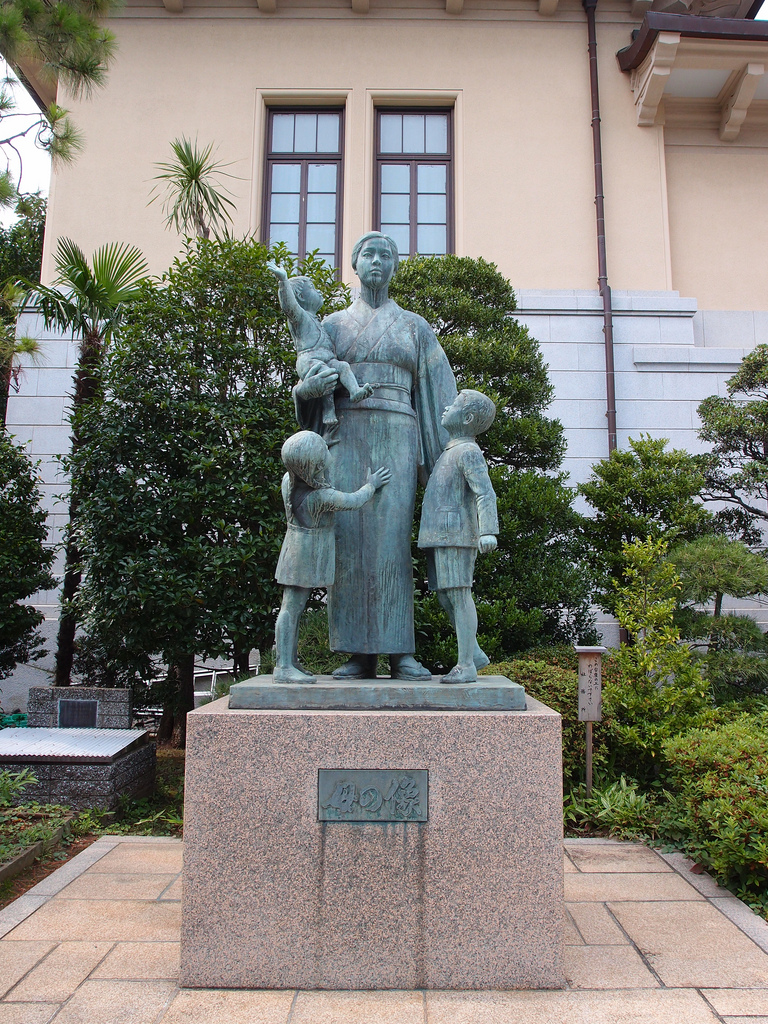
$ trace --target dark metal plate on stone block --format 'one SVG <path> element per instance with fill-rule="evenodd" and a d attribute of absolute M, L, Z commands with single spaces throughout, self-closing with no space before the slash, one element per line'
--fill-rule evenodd
<path fill-rule="evenodd" d="M 526 695 L 522 685 L 501 676 L 481 676 L 474 684 L 441 684 L 437 675 L 428 681 L 412 682 L 382 678 L 363 680 L 337 680 L 329 676 L 320 676 L 315 684 L 274 683 L 271 674 L 254 677 L 231 686 L 228 705 L 231 710 L 444 710 L 459 711 L 526 711 Z"/>
<path fill-rule="evenodd" d="M 428 818 L 428 771 L 423 769 L 411 770 L 319 769 L 318 774 L 318 820 L 326 822 L 426 822 Z"/>
<path fill-rule="evenodd" d="M 96 728 L 97 722 L 98 700 L 59 699 L 58 704 L 58 727 L 63 728 Z"/>

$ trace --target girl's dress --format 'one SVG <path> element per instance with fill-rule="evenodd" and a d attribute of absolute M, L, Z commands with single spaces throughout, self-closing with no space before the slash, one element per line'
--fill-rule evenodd
<path fill-rule="evenodd" d="M 311 589 L 332 586 L 335 580 L 335 544 L 334 521 L 336 511 L 343 510 L 349 511 L 361 508 L 376 493 L 373 484 L 367 483 L 353 493 L 345 493 L 326 486 L 314 489 L 298 479 L 291 489 L 290 474 L 285 473 L 281 487 L 288 525 L 275 572 L 275 578 L 280 585 Z"/>

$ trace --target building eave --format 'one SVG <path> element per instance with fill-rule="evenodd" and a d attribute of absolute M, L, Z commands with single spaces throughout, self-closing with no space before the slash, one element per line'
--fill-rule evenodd
<path fill-rule="evenodd" d="M 746 19 L 728 19 L 664 13 L 648 11 L 636 36 L 631 45 L 617 52 L 617 59 L 621 70 L 627 73 L 637 69 L 648 55 L 661 33 L 675 33 L 685 38 L 710 39 L 750 42 L 768 42 L 768 22 Z"/>

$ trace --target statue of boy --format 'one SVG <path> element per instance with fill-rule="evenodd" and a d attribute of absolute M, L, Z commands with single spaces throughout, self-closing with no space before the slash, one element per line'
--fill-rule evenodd
<path fill-rule="evenodd" d="M 488 664 L 489 660 L 477 643 L 477 615 L 471 592 L 477 552 L 492 552 L 497 546 L 498 523 L 496 498 L 482 452 L 475 440 L 476 436 L 489 428 L 495 417 L 495 405 L 488 397 L 474 390 L 463 390 L 443 414 L 441 421 L 450 438 L 429 477 L 423 501 L 418 546 L 427 549 L 429 587 L 435 592 L 456 631 L 458 648 L 458 663 L 441 679 L 441 683 L 466 683 L 476 681 L 478 668 Z"/>
<path fill-rule="evenodd" d="M 281 486 L 288 526 L 275 573 L 276 581 L 283 586 L 283 601 L 275 624 L 276 664 L 273 675 L 274 682 L 315 683 L 316 678 L 302 669 L 298 662 L 297 650 L 299 621 L 312 589 L 333 586 L 335 576 L 335 548 L 334 517 L 336 511 L 359 509 L 371 499 L 376 491 L 389 482 L 392 473 L 385 467 L 369 473 L 367 482 L 354 493 L 341 492 L 329 486 L 327 474 L 330 453 L 326 442 L 314 431 L 299 431 L 286 440 L 280 453 L 287 470 Z"/>
<path fill-rule="evenodd" d="M 302 381 L 309 370 L 319 364 L 329 367 L 338 373 L 340 383 L 348 393 L 351 401 L 356 403 L 370 396 L 374 389 L 370 383 L 359 384 L 348 362 L 337 360 L 332 342 L 317 314 L 323 302 L 323 297 L 309 277 L 299 276 L 289 279 L 285 270 L 272 261 L 266 265 L 278 280 L 278 294 L 281 308 L 287 317 L 289 328 L 297 353 L 296 371 Z M 337 443 L 336 430 L 338 423 L 333 393 L 323 396 L 322 417 L 325 438 L 332 444 Z"/>

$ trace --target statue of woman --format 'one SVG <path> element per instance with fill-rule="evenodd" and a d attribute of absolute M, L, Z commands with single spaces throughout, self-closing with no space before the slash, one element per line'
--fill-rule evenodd
<path fill-rule="evenodd" d="M 410 680 L 429 679 L 431 674 L 415 660 L 411 539 L 417 478 L 425 482 L 447 439 L 441 420 L 443 410 L 455 400 L 457 392 L 454 375 L 434 332 L 422 317 L 401 308 L 388 297 L 388 286 L 400 260 L 393 240 L 378 232 L 370 232 L 355 244 L 351 262 L 361 281 L 361 295 L 345 310 L 329 315 L 323 322 L 338 359 L 349 363 L 359 383 L 371 382 L 374 394 L 355 404 L 338 385 L 338 375 L 329 366 L 317 365 L 294 389 L 299 426 L 323 433 L 322 396 L 334 392 L 339 425 L 331 441 L 330 481 L 335 489 L 351 492 L 364 485 L 370 466 L 384 466 L 392 470 L 392 483 L 361 509 L 336 514 L 336 577 L 328 599 L 330 649 L 351 654 L 350 660 L 333 674 L 338 678 L 375 678 L 377 655 L 389 655 L 391 677 Z"/>

